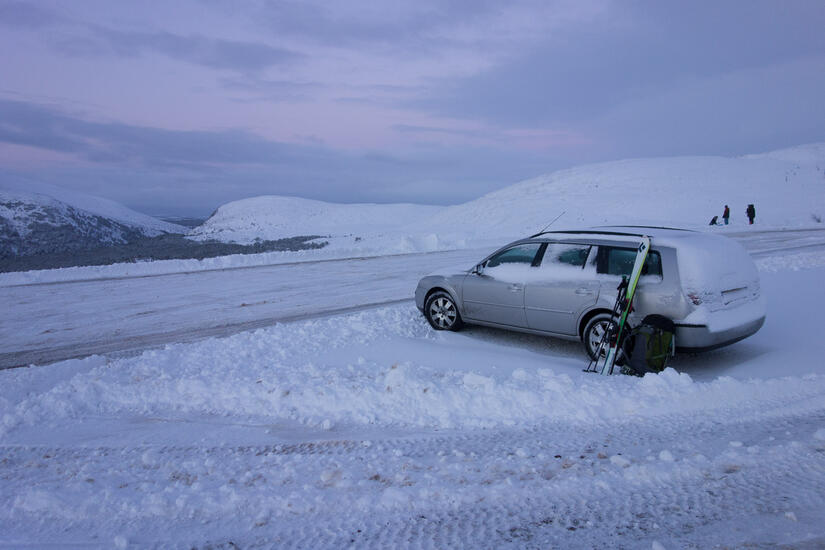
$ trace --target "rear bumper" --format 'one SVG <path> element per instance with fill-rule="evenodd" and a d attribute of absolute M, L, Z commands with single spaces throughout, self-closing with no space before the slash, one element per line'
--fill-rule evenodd
<path fill-rule="evenodd" d="M 763 325 L 765 321 L 764 315 L 759 318 L 736 327 L 725 330 L 714 332 L 706 325 L 676 324 L 676 341 L 677 351 L 684 352 L 697 352 L 706 351 L 732 344 L 756 333 Z"/>

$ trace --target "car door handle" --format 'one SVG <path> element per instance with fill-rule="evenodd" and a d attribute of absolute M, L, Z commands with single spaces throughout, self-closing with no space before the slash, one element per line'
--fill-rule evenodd
<path fill-rule="evenodd" d="M 511 291 L 515 292 L 523 290 L 523 285 L 517 284 L 512 284 L 507 288 Z"/>
<path fill-rule="evenodd" d="M 575 294 L 584 296 L 585 295 L 590 295 L 594 294 L 594 291 L 590 289 L 584 288 L 578 288 L 575 292 Z"/>

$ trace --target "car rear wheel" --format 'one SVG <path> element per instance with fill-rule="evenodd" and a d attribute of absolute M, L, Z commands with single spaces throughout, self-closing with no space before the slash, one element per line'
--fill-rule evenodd
<path fill-rule="evenodd" d="M 449 330 L 454 331 L 460 329 L 463 323 L 456 304 L 452 297 L 447 293 L 442 291 L 438 291 L 429 296 L 426 301 L 424 310 L 425 316 L 432 327 L 436 330 Z"/>
<path fill-rule="evenodd" d="M 587 353 L 591 360 L 597 360 L 606 356 L 608 343 L 606 337 L 614 322 L 612 315 L 606 313 L 602 313 L 594 316 L 587 324 L 583 332 L 582 338 Z M 615 364 L 620 365 L 624 364 L 624 353 L 620 350 Z M 629 332 L 630 327 L 626 324 L 626 328 Z M 604 340 L 604 345 L 601 344 Z"/>

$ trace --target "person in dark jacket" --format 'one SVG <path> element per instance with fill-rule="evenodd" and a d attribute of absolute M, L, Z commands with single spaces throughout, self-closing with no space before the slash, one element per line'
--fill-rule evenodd
<path fill-rule="evenodd" d="M 727 225 L 729 224 L 730 211 L 728 205 L 725 205 L 723 216 L 724 224 Z"/>
<path fill-rule="evenodd" d="M 753 204 L 749 204 L 746 210 L 746 213 L 749 220 L 749 224 L 753 224 L 756 215 L 755 208 Z"/>

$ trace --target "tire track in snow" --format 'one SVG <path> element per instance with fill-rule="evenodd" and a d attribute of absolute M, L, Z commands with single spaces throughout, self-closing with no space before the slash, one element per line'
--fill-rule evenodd
<path fill-rule="evenodd" d="M 585 427 L 560 423 L 521 430 L 511 428 L 369 440 L 336 440 L 277 445 L 91 447 L 2 447 L 0 466 L 0 528 L 12 522 L 15 501 L 25 510 L 28 496 L 15 482 L 31 483 L 57 496 L 67 491 L 89 512 L 108 510 L 118 529 L 129 531 L 156 520 L 156 514 L 177 514 L 168 520 L 185 527 L 188 513 L 213 525 L 222 538 L 183 535 L 183 539 L 135 539 L 150 546 L 218 547 L 231 541 L 241 547 L 328 548 L 437 548 L 452 546 L 481 548 L 634 547 L 656 540 L 675 541 L 681 547 L 702 547 L 721 542 L 738 546 L 760 523 L 794 532 L 813 529 L 805 510 L 820 511 L 825 490 L 825 442 L 816 442 L 810 435 L 825 423 L 825 408 L 805 415 L 778 415 L 769 419 L 746 420 L 747 407 L 729 411 L 741 419 L 722 425 L 699 413 Z M 101 503 L 91 484 L 106 477 L 121 479 L 127 494 L 141 503 L 161 486 L 169 496 L 154 512 L 126 507 L 130 497 L 108 494 Z M 28 512 L 42 515 L 45 529 L 77 536 L 89 525 L 37 507 L 36 497 Z M 173 503 L 185 499 L 214 503 L 195 510 L 180 509 Z M 663 450 L 673 453 L 673 462 L 658 457 Z M 723 534 L 731 524 L 744 532 Z M 232 494 L 238 505 L 219 502 Z M 787 518 L 788 512 L 798 516 L 798 523 Z M 343 506 L 351 510 L 349 516 L 339 513 Z M 343 472 L 351 478 L 336 478 L 336 472 Z"/>

